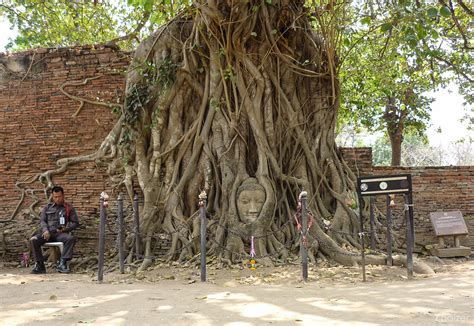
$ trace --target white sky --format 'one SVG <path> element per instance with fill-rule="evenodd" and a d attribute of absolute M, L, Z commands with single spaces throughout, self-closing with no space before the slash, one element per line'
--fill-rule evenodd
<path fill-rule="evenodd" d="M 13 38 L 15 34 L 15 31 L 10 30 L 10 26 L 9 24 L 4 17 L 0 16 L 0 52 L 2 52 L 5 50 L 5 46 L 8 42 L 9 37 Z"/>
<path fill-rule="evenodd" d="M 451 142 L 464 138 L 474 137 L 474 132 L 467 129 L 468 125 L 468 121 L 461 122 L 462 119 L 466 114 L 473 115 L 473 111 L 472 106 L 470 113 L 463 105 L 463 99 L 458 93 L 457 87 L 454 85 L 450 85 L 445 89 L 428 94 L 435 97 L 436 101 L 432 103 L 431 120 L 432 125 L 427 132 L 430 143 L 432 146 L 447 145 Z M 441 133 L 436 132 L 437 128 L 441 128 Z"/>
<path fill-rule="evenodd" d="M 437 100 L 432 104 L 431 121 L 432 125 L 427 132 L 431 146 L 447 146 L 452 142 L 464 137 L 466 138 L 470 136 L 474 138 L 474 132 L 467 131 L 467 122 L 462 123 L 460 121 L 467 111 L 462 105 L 463 101 L 462 97 L 458 94 L 456 86 L 451 85 L 447 88 L 431 94 Z M 11 30 L 9 23 L 5 21 L 0 16 L 0 52 L 4 52 L 9 38 L 13 38 L 17 32 Z M 441 133 L 436 132 L 438 128 L 441 128 Z M 472 117 L 472 107 L 470 114 Z"/>

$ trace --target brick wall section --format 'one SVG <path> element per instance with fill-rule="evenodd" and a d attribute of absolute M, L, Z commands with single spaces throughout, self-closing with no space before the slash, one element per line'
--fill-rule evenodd
<path fill-rule="evenodd" d="M 369 147 L 363 147 L 353 148 L 341 147 L 340 149 L 343 155 L 345 161 L 349 167 L 355 174 L 357 176 L 367 176 L 372 174 L 372 149 Z"/>
<path fill-rule="evenodd" d="M 461 240 L 461 245 L 474 248 L 474 166 L 436 167 L 424 167 L 420 168 L 410 167 L 396 168 L 375 166 L 373 170 L 374 175 L 412 174 L 415 229 L 415 239 L 417 243 L 424 245 L 437 243 L 432 225 L 429 219 L 429 212 L 458 210 L 462 213 L 468 228 L 469 236 L 465 237 Z M 402 196 L 397 196 L 396 202 L 399 204 L 393 215 L 402 216 L 402 209 L 403 200 Z M 385 206 L 379 205 L 380 208 L 385 212 Z"/>
<path fill-rule="evenodd" d="M 16 182 L 30 176 L 55 168 L 55 162 L 61 158 L 92 153 L 97 149 L 117 119 L 110 109 L 105 107 L 86 103 L 76 118 L 71 117 L 79 107 L 80 102 L 67 97 L 58 88 L 66 82 L 76 81 L 82 82 L 87 78 L 95 78 L 84 85 L 65 88 L 70 94 L 96 101 L 122 103 L 125 81 L 125 73 L 130 61 L 130 54 L 101 46 L 87 46 L 78 48 L 40 49 L 8 56 L 0 54 L 0 220 L 4 221 L 9 219 L 20 199 L 20 193 L 15 187 Z M 86 228 L 76 233 L 82 246 L 77 246 L 78 253 L 83 254 L 95 251 L 97 246 L 98 196 L 102 190 L 110 191 L 105 171 L 101 166 L 92 162 L 74 166 L 66 173 L 54 178 L 55 183 L 63 186 L 66 190 L 66 200 L 75 206 L 82 223 Z M 3 243 L 0 243 L 0 259 L 4 253 L 6 260 L 17 260 L 19 253 L 26 250 L 25 240 L 38 224 L 28 213 L 28 207 L 33 201 L 28 197 L 21 207 L 19 215 L 10 223 L 0 222 L 0 231 L 3 235 Z M 40 207 L 46 203 L 45 195 L 38 191 Z M 42 189 L 41 183 L 28 185 L 33 188 Z"/>

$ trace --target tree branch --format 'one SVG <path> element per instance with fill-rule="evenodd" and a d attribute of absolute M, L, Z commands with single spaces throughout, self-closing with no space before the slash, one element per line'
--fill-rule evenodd
<path fill-rule="evenodd" d="M 449 2 L 449 7 L 444 0 L 439 0 L 439 3 L 449 8 L 452 17 L 457 29 L 459 32 L 462 38 L 464 43 L 463 45 L 464 49 L 470 50 L 474 49 L 474 47 L 469 46 L 469 42 L 466 36 L 464 31 L 461 26 L 458 19 L 455 14 L 453 6 L 451 0 Z"/>
<path fill-rule="evenodd" d="M 441 61 L 445 63 L 452 68 L 455 72 L 463 77 L 467 80 L 472 83 L 474 82 L 474 79 L 470 78 L 466 73 L 458 68 L 455 64 L 450 61 L 439 56 L 434 56 L 435 59 Z"/>
<path fill-rule="evenodd" d="M 145 25 L 149 19 L 151 14 L 151 12 L 149 11 L 145 11 L 145 13 L 142 19 L 131 33 L 128 34 L 111 40 L 106 43 L 108 45 L 114 45 L 118 42 L 123 41 L 136 38 L 138 42 L 139 41 L 138 37 L 137 37 L 141 30 Z"/>
<path fill-rule="evenodd" d="M 462 0 L 456 0 L 456 1 L 470 16 L 474 16 L 474 12 L 465 5 Z"/>
<path fill-rule="evenodd" d="M 96 101 L 89 100 L 84 98 L 72 95 L 65 91 L 64 88 L 70 86 L 75 86 L 86 85 L 89 81 L 94 80 L 100 78 L 105 75 L 98 75 L 98 76 L 86 78 L 85 80 L 81 81 L 74 81 L 66 82 L 59 87 L 60 91 L 66 96 L 73 100 L 80 101 L 80 106 L 72 116 L 73 118 L 77 117 L 85 103 L 89 103 L 95 105 L 103 106 L 107 107 L 111 109 L 115 107 L 119 107 L 122 108 L 122 104 L 116 103 L 112 103 Z"/>

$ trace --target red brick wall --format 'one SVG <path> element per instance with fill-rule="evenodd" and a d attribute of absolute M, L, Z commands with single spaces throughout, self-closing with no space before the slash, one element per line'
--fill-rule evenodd
<path fill-rule="evenodd" d="M 458 210 L 462 213 L 468 227 L 469 235 L 461 240 L 461 245 L 474 248 L 474 166 L 436 167 L 403 167 L 403 168 L 379 167 L 375 166 L 373 170 L 374 175 L 411 174 L 412 176 L 415 229 L 415 239 L 417 243 L 424 245 L 437 243 L 429 217 L 430 212 Z M 402 203 L 403 199 L 400 197 L 396 200 L 399 204 L 394 214 L 400 216 L 402 215 Z M 385 213 L 385 206 L 383 210 Z"/>
<path fill-rule="evenodd" d="M 344 159 L 347 164 L 355 174 L 357 177 L 371 175 L 372 173 L 372 149 L 369 147 L 363 147 L 353 148 L 341 147 L 340 150 L 342 151 Z"/>
<path fill-rule="evenodd" d="M 58 88 L 66 82 L 74 81 L 83 82 L 86 78 L 97 77 L 84 85 L 66 87 L 68 93 L 95 101 L 122 103 L 125 80 L 125 73 L 130 61 L 130 54 L 105 47 L 82 47 L 78 48 L 43 49 L 6 56 L 0 54 L 0 220 L 4 221 L 10 218 L 20 198 L 20 191 L 15 188 L 15 183 L 28 177 L 55 168 L 55 162 L 61 158 L 92 153 L 97 149 L 115 122 L 117 118 L 107 107 L 85 103 L 77 117 L 72 117 L 81 103 L 67 97 Z M 81 220 L 88 229 L 79 231 L 78 235 L 90 240 L 89 246 L 77 246 L 79 252 L 95 251 L 96 242 L 94 236 L 97 229 L 97 216 L 98 196 L 102 190 L 110 191 L 107 178 L 102 167 L 92 162 L 77 165 L 64 174 L 53 178 L 55 183 L 63 186 L 66 191 L 66 199 L 75 206 Z M 10 223 L 0 222 L 0 233 L 4 233 L 6 259 L 17 259 L 19 252 L 25 251 L 25 240 L 39 222 L 26 213 L 33 199 L 27 198 L 21 207 L 20 214 Z M 46 202 L 44 193 L 35 193 L 40 200 L 39 208 Z M 42 189 L 42 184 L 35 183 L 27 186 L 36 189 Z M 2 246 L 0 242 L 0 258 L 2 254 Z"/>

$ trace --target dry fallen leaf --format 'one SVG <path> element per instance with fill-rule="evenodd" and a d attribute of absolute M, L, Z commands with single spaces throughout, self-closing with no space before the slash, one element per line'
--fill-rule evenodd
<path fill-rule="evenodd" d="M 164 300 L 164 298 L 158 298 L 160 297 L 155 298 L 153 297 L 149 297 L 148 300 L 158 300 L 156 301 Z"/>

